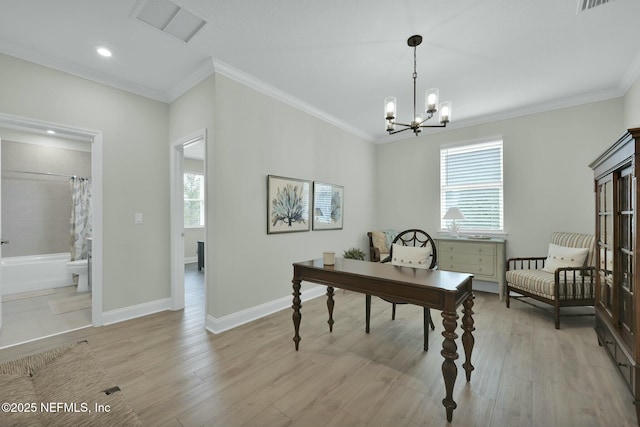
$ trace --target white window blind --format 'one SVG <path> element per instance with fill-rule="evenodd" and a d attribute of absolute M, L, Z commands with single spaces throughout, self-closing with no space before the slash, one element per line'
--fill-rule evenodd
<path fill-rule="evenodd" d="M 184 226 L 188 228 L 191 227 L 200 227 L 204 226 L 204 175 L 196 173 L 186 172 L 184 175 Z"/>
<path fill-rule="evenodd" d="M 503 143 L 501 139 L 491 141 L 441 148 L 441 228 L 446 230 L 449 221 L 442 218 L 450 207 L 458 207 L 466 219 L 456 221 L 463 232 L 485 231 L 503 232 Z"/>

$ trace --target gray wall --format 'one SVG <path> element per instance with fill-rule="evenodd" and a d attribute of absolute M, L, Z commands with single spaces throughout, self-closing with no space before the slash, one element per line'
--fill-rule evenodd
<path fill-rule="evenodd" d="M 69 252 L 70 240 L 70 232 L 71 192 L 68 178 L 54 176 L 9 172 L 10 170 L 50 173 L 91 177 L 91 153 L 89 152 L 11 141 L 2 139 L 2 234 L 4 239 L 11 242 L 3 247 L 3 257 Z"/>
<path fill-rule="evenodd" d="M 374 145 L 275 99 L 218 74 L 208 78 L 173 103 L 171 107 L 171 141 L 203 128 L 208 130 L 207 168 L 208 186 L 207 285 L 208 315 L 219 318 L 287 296 L 291 294 L 292 262 L 321 257 L 322 251 L 333 250 L 338 254 L 352 246 L 367 249 L 366 233 L 374 224 L 375 190 L 373 186 L 375 159 Z M 315 231 L 266 235 L 267 207 L 266 185 L 268 174 L 333 183 L 344 186 L 345 209 L 343 230 Z M 246 117 L 252 117 L 251 126 L 247 126 Z"/>
<path fill-rule="evenodd" d="M 169 163 L 168 136 L 169 105 L 5 55 L 0 55 L 0 109 L 3 113 L 102 133 L 103 227 L 103 242 L 94 242 L 103 246 L 103 298 L 102 311 L 105 312 L 170 298 L 169 251 Z M 134 219 L 135 212 L 144 213 L 144 224 L 136 225 Z"/>
<path fill-rule="evenodd" d="M 377 146 L 378 228 L 401 229 L 411 227 L 423 227 L 432 234 L 438 235 L 440 224 L 440 146 L 485 139 L 496 136 L 503 137 L 504 175 L 504 222 L 507 244 L 507 256 L 546 256 L 550 234 L 555 231 L 595 233 L 593 173 L 588 165 L 620 136 L 623 130 L 623 102 L 622 97 L 608 100 L 438 133 L 423 132 L 422 136 Z"/>
<path fill-rule="evenodd" d="M 544 253 L 549 233 L 555 229 L 593 231 L 593 188 L 588 163 L 620 135 L 625 124 L 637 122 L 640 93 L 637 82 L 623 102 L 618 99 L 434 134 L 426 132 L 419 138 L 376 146 L 272 98 L 217 74 L 209 77 L 169 105 L 0 54 L 0 112 L 103 132 L 104 225 L 103 312 L 166 299 L 170 296 L 169 205 L 169 142 L 206 127 L 208 134 L 208 242 L 207 265 L 212 266 L 207 285 L 207 312 L 217 318 L 290 295 L 291 262 L 319 256 L 324 249 L 339 252 L 353 245 L 366 249 L 365 232 L 373 228 L 422 226 L 431 231 L 439 226 L 438 156 L 439 144 L 465 141 L 501 134 L 505 141 L 505 213 L 509 254 Z M 266 235 L 266 175 L 273 174 L 341 184 L 345 186 L 345 218 L 343 230 Z M 143 212 L 144 225 L 134 225 L 134 212 Z M 246 125 L 245 117 L 252 117 L 251 127 Z"/>

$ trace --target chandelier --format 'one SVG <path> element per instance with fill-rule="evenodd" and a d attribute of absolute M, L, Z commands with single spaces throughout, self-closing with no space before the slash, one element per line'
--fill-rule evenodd
<path fill-rule="evenodd" d="M 424 113 L 416 113 L 416 81 L 417 77 L 416 66 L 416 47 L 422 43 L 422 36 L 418 35 L 413 35 L 407 41 L 408 46 L 413 47 L 414 51 L 413 91 L 413 119 L 410 124 L 395 122 L 396 118 L 397 102 L 395 97 L 387 97 L 384 102 L 385 106 L 385 111 L 386 129 L 390 135 L 411 129 L 417 137 L 422 128 L 445 127 L 451 120 L 451 102 L 441 102 L 438 106 L 439 94 L 439 90 L 436 88 L 427 89 L 425 93 L 425 104 Z M 439 125 L 425 125 L 424 123 L 433 117 L 436 112 L 439 112 Z M 396 130 L 396 126 L 403 128 Z"/>

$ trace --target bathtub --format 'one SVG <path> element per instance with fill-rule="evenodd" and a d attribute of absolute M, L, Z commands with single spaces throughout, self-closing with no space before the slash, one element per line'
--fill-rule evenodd
<path fill-rule="evenodd" d="M 1 295 L 7 295 L 16 293 L 48 289 L 58 287 L 71 286 L 73 283 L 71 275 L 67 268 L 67 264 L 70 260 L 70 253 L 58 253 L 53 254 L 7 257 L 2 257 L 0 261 L 1 287 Z"/>

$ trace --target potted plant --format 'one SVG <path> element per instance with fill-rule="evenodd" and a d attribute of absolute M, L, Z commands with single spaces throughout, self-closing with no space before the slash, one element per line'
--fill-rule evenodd
<path fill-rule="evenodd" d="M 358 248 L 352 247 L 351 249 L 345 250 L 343 254 L 343 258 L 348 259 L 364 260 L 365 258 L 365 253 L 361 250 Z"/>

